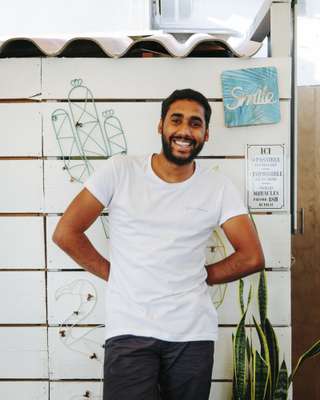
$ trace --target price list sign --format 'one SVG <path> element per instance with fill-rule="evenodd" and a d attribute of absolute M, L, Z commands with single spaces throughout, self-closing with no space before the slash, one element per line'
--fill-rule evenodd
<path fill-rule="evenodd" d="M 284 145 L 247 145 L 246 165 L 247 175 L 247 204 L 249 209 L 254 210 L 262 210 L 266 211 L 277 210 L 282 211 L 285 209 L 284 188 Z"/>

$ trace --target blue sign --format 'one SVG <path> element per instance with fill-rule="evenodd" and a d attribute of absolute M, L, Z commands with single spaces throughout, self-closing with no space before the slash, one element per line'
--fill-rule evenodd
<path fill-rule="evenodd" d="M 225 121 L 225 126 L 230 127 L 278 123 L 280 120 L 280 111 L 277 69 L 274 67 L 258 67 L 245 69 L 225 71 L 222 74 L 222 85 Z"/>

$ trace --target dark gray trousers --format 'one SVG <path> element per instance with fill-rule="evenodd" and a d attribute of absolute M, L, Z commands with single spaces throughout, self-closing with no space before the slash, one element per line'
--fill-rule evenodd
<path fill-rule="evenodd" d="M 103 400 L 208 400 L 210 391 L 214 350 L 214 341 L 169 342 L 149 337 L 122 335 L 108 339 L 105 344 Z"/>

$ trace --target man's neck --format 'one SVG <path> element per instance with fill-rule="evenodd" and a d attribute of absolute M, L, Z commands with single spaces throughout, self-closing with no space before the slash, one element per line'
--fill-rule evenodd
<path fill-rule="evenodd" d="M 177 165 L 171 162 L 166 158 L 162 152 L 159 154 L 153 154 L 151 161 L 151 166 L 156 175 L 158 176 L 163 180 L 169 183 L 176 183 L 184 181 L 191 177 L 193 175 L 195 168 L 195 162 L 193 161 L 187 164 L 183 165 Z"/>

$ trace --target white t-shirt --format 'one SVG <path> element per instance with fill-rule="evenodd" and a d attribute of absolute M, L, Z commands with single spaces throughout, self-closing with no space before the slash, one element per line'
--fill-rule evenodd
<path fill-rule="evenodd" d="M 104 166 L 92 174 L 83 185 L 108 209 L 109 215 L 110 253 L 110 273 L 106 288 L 106 339 L 117 335 L 128 334 L 151 337 L 171 341 L 216 340 L 218 327 L 217 314 L 210 297 L 206 281 L 205 256 L 206 244 L 214 228 L 234 216 L 248 213 L 237 191 L 228 178 L 210 168 L 205 168 L 196 160 L 195 172 L 189 179 L 178 183 L 167 183 L 156 175 L 151 166 L 151 156 L 136 156 L 116 155 L 106 161 Z"/>

